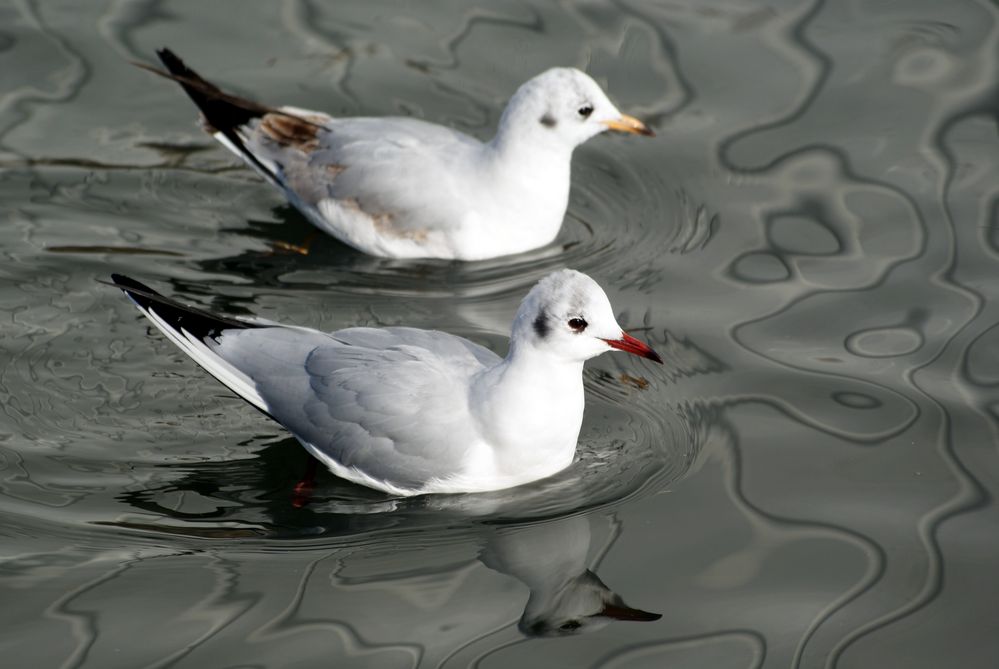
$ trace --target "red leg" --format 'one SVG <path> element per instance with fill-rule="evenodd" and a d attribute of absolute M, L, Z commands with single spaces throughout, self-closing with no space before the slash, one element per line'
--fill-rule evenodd
<path fill-rule="evenodd" d="M 310 456 L 306 470 L 300 481 L 295 485 L 293 490 L 292 505 L 296 508 L 301 508 L 308 504 L 310 500 L 311 494 L 314 488 L 315 480 L 318 471 L 319 461 L 315 458 Z"/>

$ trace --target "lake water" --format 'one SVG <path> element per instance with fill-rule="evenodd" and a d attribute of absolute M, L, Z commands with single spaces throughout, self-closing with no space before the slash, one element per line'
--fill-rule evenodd
<path fill-rule="evenodd" d="M 571 2 L 207 2 L 16 0 L 0 5 L 0 636 L 3 667 L 234 667 L 995 667 L 999 661 L 999 424 L 999 8 L 987 0 Z M 503 352 L 510 320 L 522 295 L 540 276 L 564 265 L 590 273 L 606 288 L 622 322 L 664 354 L 664 368 L 627 355 L 603 356 L 586 365 L 587 411 L 576 464 L 550 480 L 495 494 L 393 500 L 321 474 L 311 505 L 294 508 L 291 489 L 309 464 L 296 442 L 197 368 L 101 279 L 120 271 L 194 305 L 318 328 L 401 324 L 449 330 Z M 571 206 L 557 243 L 524 256 L 466 264 L 373 260 L 323 236 L 196 126 L 194 108 L 176 86 L 129 65 L 168 45 L 211 80 L 258 99 L 344 114 L 414 115 L 488 138 L 506 99 L 520 82 L 553 64 L 585 67 L 624 111 L 651 122 L 657 138 L 598 137 L 576 151 Z M 637 621 L 584 617 L 607 590 L 661 620 Z M 308 256 L 285 249 L 312 240 Z"/>

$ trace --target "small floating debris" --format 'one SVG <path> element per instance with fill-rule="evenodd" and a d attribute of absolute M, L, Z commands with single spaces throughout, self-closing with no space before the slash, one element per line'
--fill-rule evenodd
<path fill-rule="evenodd" d="M 54 253 L 81 254 L 113 254 L 136 255 L 162 255 L 174 257 L 183 257 L 182 253 L 160 249 L 151 249 L 134 247 L 90 246 L 63 245 L 65 246 L 54 246 L 46 248 L 47 251 Z"/>
<path fill-rule="evenodd" d="M 639 390 L 645 390 L 649 385 L 649 381 L 643 377 L 638 377 L 625 373 L 621 373 L 618 378 L 623 384 L 632 386 Z"/>
<path fill-rule="evenodd" d="M 304 256 L 309 254 L 309 250 L 308 246 L 295 245 L 284 241 L 273 241 L 272 246 L 277 253 L 278 251 L 285 252 L 296 253 Z"/>
<path fill-rule="evenodd" d="M 147 523 L 123 521 L 93 521 L 93 524 L 137 531 L 159 533 L 197 538 L 224 539 L 238 539 L 268 536 L 268 531 L 263 528 L 249 527 L 222 526 L 208 527 L 186 526 L 182 527 L 158 523 Z"/>

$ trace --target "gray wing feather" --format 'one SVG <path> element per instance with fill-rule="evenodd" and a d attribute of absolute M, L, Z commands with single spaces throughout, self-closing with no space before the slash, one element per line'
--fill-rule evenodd
<path fill-rule="evenodd" d="M 350 202 L 385 225 L 401 231 L 441 229 L 458 224 L 465 214 L 469 185 L 462 180 L 469 170 L 455 169 L 455 165 L 474 161 L 482 149 L 482 144 L 472 137 L 450 129 L 413 119 L 395 118 L 361 119 L 336 119 L 310 112 L 312 118 L 322 121 L 323 129 L 318 132 L 316 145 L 304 151 L 297 147 L 279 145 L 258 131 L 250 137 L 253 153 L 275 165 L 286 185 L 304 204 L 315 208 L 324 199 Z M 426 194 L 429 190 L 442 194 L 428 205 Z"/>
<path fill-rule="evenodd" d="M 357 467 L 368 475 L 402 488 L 418 489 L 430 480 L 458 473 L 466 450 L 478 436 L 468 414 L 468 387 L 470 376 L 500 360 L 495 354 L 482 347 L 452 335 L 408 328 L 353 328 L 328 334 L 313 331 L 281 328 L 227 331 L 216 346 L 217 354 L 252 379 L 270 414 L 298 437 L 347 467 Z"/>

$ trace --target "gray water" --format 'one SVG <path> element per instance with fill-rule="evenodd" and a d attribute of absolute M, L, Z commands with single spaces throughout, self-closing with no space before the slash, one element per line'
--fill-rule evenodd
<path fill-rule="evenodd" d="M 8 0 L 0 6 L 0 660 L 4 667 L 992 667 L 999 663 L 999 457 L 999 282 L 999 9 L 987 0 L 571 2 L 468 3 L 55 1 Z M 576 464 L 550 480 L 495 494 L 392 500 L 321 473 L 311 505 L 295 509 L 291 492 L 309 460 L 293 439 L 199 370 L 101 279 L 122 271 L 194 305 L 318 328 L 402 324 L 455 331 L 502 352 L 518 300 L 541 275 L 564 265 L 590 273 L 605 287 L 623 322 L 664 354 L 664 368 L 629 356 L 602 356 L 586 366 L 587 410 Z M 556 244 L 523 256 L 471 264 L 377 260 L 320 236 L 272 190 L 199 131 L 192 106 L 175 86 L 128 64 L 168 45 L 209 78 L 258 99 L 345 114 L 411 114 L 487 138 L 516 84 L 553 64 L 585 67 L 625 111 L 652 123 L 658 138 L 598 137 L 576 151 L 571 208 Z M 605 587 L 661 620 L 642 622 L 580 617 L 582 595 Z M 287 250 L 311 241 L 308 256 Z"/>

